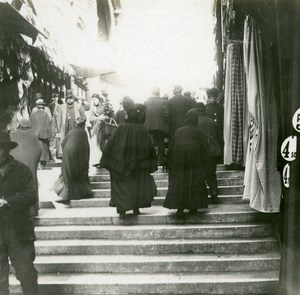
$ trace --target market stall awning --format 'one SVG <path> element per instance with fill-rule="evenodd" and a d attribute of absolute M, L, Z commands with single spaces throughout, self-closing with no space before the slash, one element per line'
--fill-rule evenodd
<path fill-rule="evenodd" d="M 34 41 L 39 33 L 43 35 L 45 37 L 40 31 L 29 22 L 16 10 L 8 3 L 5 1 L 0 1 L 0 26 L 6 30 L 13 32 L 22 34 L 31 37 Z"/>
<path fill-rule="evenodd" d="M 92 78 L 98 76 L 105 75 L 109 73 L 111 73 L 111 69 L 109 68 L 106 69 L 102 67 L 96 67 L 98 66 L 92 67 L 93 66 L 88 67 L 86 66 L 82 66 L 71 64 L 77 76 L 87 78 Z"/>
<path fill-rule="evenodd" d="M 115 72 L 111 72 L 109 73 L 108 73 L 100 75 L 101 80 L 102 80 L 110 84 L 116 85 L 119 86 L 123 86 L 124 84 L 124 82 L 119 73 Z"/>

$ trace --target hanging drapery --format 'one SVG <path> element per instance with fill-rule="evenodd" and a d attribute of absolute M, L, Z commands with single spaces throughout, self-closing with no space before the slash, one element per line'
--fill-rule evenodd
<path fill-rule="evenodd" d="M 250 130 L 247 156 L 245 174 L 245 182 L 244 199 L 250 199 L 250 207 L 262 212 L 279 212 L 280 199 L 281 193 L 281 182 L 280 175 L 276 168 L 277 148 L 277 143 L 276 114 L 275 112 L 276 102 L 270 90 L 270 80 L 266 81 L 263 76 L 270 77 L 271 71 L 267 67 L 263 68 L 262 43 L 259 30 L 254 20 L 249 15 L 246 19 L 244 29 L 244 57 L 247 87 L 247 95 L 250 118 Z"/>
<path fill-rule="evenodd" d="M 228 45 L 227 50 L 227 65 L 226 69 L 225 92 L 224 101 L 225 99 L 224 110 L 225 114 L 224 119 L 224 164 L 227 165 L 234 164 L 243 165 L 245 164 L 247 140 L 247 131 L 248 127 L 247 120 L 247 109 L 245 85 L 245 80 L 243 60 L 243 45 L 237 43 Z"/>

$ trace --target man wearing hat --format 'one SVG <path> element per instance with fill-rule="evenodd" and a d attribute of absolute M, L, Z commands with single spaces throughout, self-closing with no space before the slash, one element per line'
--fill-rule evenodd
<path fill-rule="evenodd" d="M 58 158 L 58 155 L 57 150 L 59 150 L 60 140 L 57 136 L 55 135 L 59 133 L 58 128 L 57 118 L 58 116 L 58 109 L 63 102 L 61 98 L 59 98 L 59 94 L 57 93 L 52 93 L 52 101 L 49 106 L 52 116 L 51 126 L 52 128 L 52 136 L 50 142 L 50 150 L 53 155 L 55 150 L 56 154 L 56 158 Z"/>
<path fill-rule="evenodd" d="M 70 130 L 74 129 L 76 119 L 79 117 L 86 119 L 86 117 L 83 106 L 78 102 L 76 101 L 74 93 L 72 89 L 68 89 L 66 92 L 66 99 L 65 97 L 66 102 L 62 104 L 58 107 L 57 117 L 57 121 L 58 129 L 59 132 L 56 136 L 60 138 L 60 142 L 64 141 L 63 140 Z M 57 153 L 58 157 L 62 157 L 62 149 L 60 144 L 59 151 L 58 150 Z"/>
<path fill-rule="evenodd" d="M 36 108 L 35 106 L 32 110 L 32 113 L 36 112 L 39 108 L 39 106 L 43 106 L 44 108 L 43 107 L 44 112 L 46 112 L 51 122 L 52 118 L 52 116 L 50 108 L 46 106 L 46 104 L 41 93 L 36 93 L 35 96 L 35 100 Z"/>
<path fill-rule="evenodd" d="M 9 294 L 9 258 L 15 271 L 17 279 L 20 281 L 22 290 L 24 295 L 34 295 L 38 294 L 37 272 L 34 266 L 35 253 L 34 242 L 35 238 L 33 221 L 30 208 L 35 205 L 36 199 L 36 191 L 33 176 L 28 166 L 16 160 L 10 155 L 10 151 L 16 147 L 17 143 L 11 140 L 8 133 L 0 131 L 0 230 L 0 294 L 5 295 Z"/>
<path fill-rule="evenodd" d="M 52 158 L 49 147 L 52 134 L 51 121 L 44 109 L 45 105 L 43 101 L 37 101 L 37 110 L 31 114 L 30 118 L 30 122 L 35 133 L 39 140 L 40 146 L 42 150 L 42 154 L 40 158 L 41 169 L 44 169 L 48 161 L 52 159 Z"/>
<path fill-rule="evenodd" d="M 168 100 L 169 114 L 169 133 L 171 138 L 172 138 L 178 128 L 183 126 L 187 111 L 191 109 L 194 106 L 195 102 L 192 98 L 183 96 L 182 93 L 183 88 L 179 85 L 176 85 L 173 90 L 174 96 L 170 99 Z"/>

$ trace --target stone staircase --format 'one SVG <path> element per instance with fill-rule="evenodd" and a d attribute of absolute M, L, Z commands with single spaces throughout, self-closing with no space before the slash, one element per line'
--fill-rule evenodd
<path fill-rule="evenodd" d="M 35 264 L 39 272 L 40 294 L 47 294 L 228 294 L 276 294 L 279 284 L 279 270 L 280 258 L 279 245 L 267 214 L 261 214 L 251 209 L 246 202 L 242 200 L 243 186 L 243 171 L 226 171 L 223 165 L 219 165 L 217 173 L 220 192 L 220 204 L 202 210 L 196 215 L 186 214 L 184 218 L 177 218 L 174 211 L 161 207 L 167 190 L 167 175 L 160 168 L 154 175 L 158 190 L 158 195 L 155 199 L 151 208 L 141 209 L 142 214 L 138 217 L 130 213 L 126 219 L 120 219 L 115 209 L 108 207 L 110 192 L 109 174 L 102 169 L 93 172 L 90 177 L 94 195 L 94 199 L 71 201 L 71 208 L 53 209 L 50 202 L 44 202 L 40 215 L 36 221 L 36 250 L 37 256 Z M 13 275 L 10 282 L 13 295 L 20 292 L 20 288 Z"/>

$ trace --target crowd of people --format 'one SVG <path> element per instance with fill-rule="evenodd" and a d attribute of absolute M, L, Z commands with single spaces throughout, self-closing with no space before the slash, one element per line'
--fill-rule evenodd
<path fill-rule="evenodd" d="M 54 185 L 54 190 L 60 198 L 58 202 L 68 204 L 73 199 L 91 198 L 92 194 L 88 173 L 92 165 L 98 168 L 105 168 L 110 172 L 111 182 L 111 206 L 117 207 L 117 211 L 123 217 L 127 211 L 133 210 L 135 214 L 139 214 L 139 208 L 149 207 L 157 191 L 152 175 L 159 165 L 168 172 L 169 177 L 168 190 L 164 206 L 170 209 L 178 209 L 177 215 L 182 216 L 184 209 L 189 209 L 191 213 L 208 206 L 208 192 L 211 196 L 211 203 L 217 203 L 218 189 L 216 174 L 216 166 L 222 157 L 223 145 L 223 105 L 217 101 L 219 92 L 215 88 L 206 90 L 208 99 L 206 105 L 193 99 L 190 91 L 183 92 L 181 85 L 175 85 L 172 98 L 160 96 L 160 89 L 157 87 L 152 90 L 152 95 L 142 104 L 137 104 L 129 97 L 124 97 L 116 114 L 109 106 L 107 92 L 103 91 L 102 95 L 93 94 L 90 102 L 76 98 L 72 89 L 67 89 L 64 101 L 57 93 L 53 93 L 51 103 L 47 106 L 40 92 L 35 95 L 35 106 L 32 110 L 30 119 L 21 119 L 18 124 L 18 129 L 9 133 L 19 146 L 10 152 L 13 157 L 29 166 L 34 177 L 34 182 L 37 189 L 37 169 L 44 169 L 48 161 L 55 157 L 62 160 L 61 175 Z M 38 214 L 39 196 L 36 188 L 36 203 L 33 213 Z"/>
<path fill-rule="evenodd" d="M 140 214 L 139 208 L 149 207 L 158 192 L 152 174 L 161 165 L 165 167 L 169 175 L 168 190 L 163 206 L 170 209 L 177 209 L 177 217 L 182 217 L 186 208 L 190 214 L 196 214 L 198 209 L 209 207 L 208 194 L 210 194 L 212 203 L 217 203 L 218 189 L 216 174 L 216 165 L 222 153 L 222 106 L 216 102 L 217 91 L 213 89 L 208 91 L 209 103 L 205 105 L 192 99 L 188 94 L 183 95 L 181 86 L 174 86 L 174 97 L 168 99 L 160 97 L 160 92 L 158 88 L 153 89 L 152 96 L 143 104 L 137 104 L 130 97 L 125 97 L 122 102 L 122 108 L 114 115 L 113 111 L 107 109 L 107 101 L 98 95 L 93 95 L 91 107 L 87 102 L 77 100 L 72 90 L 67 90 L 65 100 L 60 99 L 57 94 L 53 94 L 51 104 L 47 107 L 41 94 L 36 93 L 36 106 L 32 111 L 30 119 L 19 119 L 17 130 L 9 132 L 0 131 L 0 247 L 5 250 L 0 262 L 0 293 L 8 294 L 9 258 L 21 283 L 23 293 L 33 295 L 38 293 L 37 276 L 33 263 L 35 258 L 34 247 L 34 229 L 33 216 L 38 214 L 39 197 L 38 192 L 37 168 L 43 169 L 52 156 L 50 149 L 56 150 L 55 157 L 62 160 L 60 188 L 57 192 L 62 203 L 69 203 L 71 199 L 92 198 L 92 192 L 88 174 L 90 166 L 90 154 L 96 149 L 101 150 L 98 167 L 106 168 L 110 172 L 111 186 L 110 206 L 116 207 L 121 219 L 125 217 L 127 211 L 133 210 L 134 215 Z"/>

